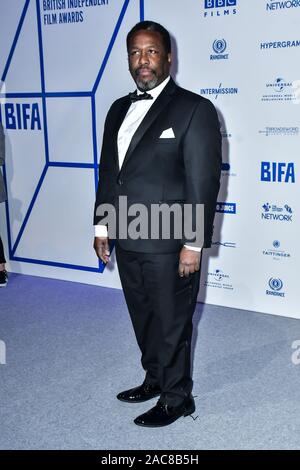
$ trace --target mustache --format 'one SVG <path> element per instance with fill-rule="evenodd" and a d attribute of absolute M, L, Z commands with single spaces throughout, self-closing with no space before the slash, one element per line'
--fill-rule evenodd
<path fill-rule="evenodd" d="M 135 74 L 136 76 L 139 75 L 140 71 L 142 70 L 146 70 L 150 71 L 155 75 L 156 75 L 156 71 L 148 67 L 139 67 L 139 68 L 135 70 Z"/>

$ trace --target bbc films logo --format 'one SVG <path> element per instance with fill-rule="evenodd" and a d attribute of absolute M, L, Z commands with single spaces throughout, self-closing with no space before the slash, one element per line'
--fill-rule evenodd
<path fill-rule="evenodd" d="M 234 289 L 232 284 L 230 281 L 230 276 L 226 273 L 225 273 L 220 269 L 216 269 L 213 271 L 208 273 L 207 279 L 204 284 L 207 287 L 228 290 L 232 291 Z"/>
<path fill-rule="evenodd" d="M 222 202 L 217 202 L 216 208 L 216 212 L 219 213 L 236 214 L 236 203 Z"/>
<path fill-rule="evenodd" d="M 235 15 L 237 12 L 237 0 L 204 0 L 204 18 L 227 17 L 225 16 Z"/>
<path fill-rule="evenodd" d="M 282 136 L 292 137 L 299 136 L 299 127 L 286 127 L 280 126 L 282 127 L 267 127 L 266 126 L 264 130 L 259 130 L 259 134 L 261 134 L 267 137 Z"/>
<path fill-rule="evenodd" d="M 227 53 L 225 53 L 227 48 L 227 42 L 224 40 L 226 39 L 216 39 L 213 43 L 212 47 L 215 54 L 211 54 L 210 56 L 210 60 L 228 60 L 229 54 Z"/>
<path fill-rule="evenodd" d="M 262 161 L 261 164 L 261 170 L 260 179 L 262 182 L 291 183 L 295 183 L 295 166 L 293 162 L 270 162 Z"/>
<path fill-rule="evenodd" d="M 285 292 L 282 291 L 283 287 L 283 283 L 281 279 L 279 278 L 270 278 L 268 284 L 270 291 L 268 288 L 266 291 L 266 295 L 270 295 L 278 297 L 285 297 Z"/>
<path fill-rule="evenodd" d="M 221 95 L 236 95 L 240 92 L 239 91 L 237 87 L 223 87 L 221 82 L 217 88 L 201 88 L 200 90 L 200 94 L 203 95 L 214 95 L 216 100 Z"/>
<path fill-rule="evenodd" d="M 281 248 L 281 242 L 278 240 L 274 240 L 272 244 L 272 248 L 264 249 L 262 253 L 263 255 L 273 259 L 273 260 L 278 261 L 285 259 L 289 259 L 291 258 L 291 254 Z"/>
<path fill-rule="evenodd" d="M 294 8 L 296 8 L 300 7 L 300 0 L 288 0 L 284 1 L 268 1 L 266 4 L 266 10 L 269 11 L 289 10 L 292 10 L 292 12 Z"/>
<path fill-rule="evenodd" d="M 275 204 L 271 204 L 267 202 L 262 206 L 263 212 L 261 213 L 261 217 L 263 220 L 274 221 L 283 222 L 287 222 L 289 223 L 293 221 L 292 217 L 293 213 L 292 208 L 286 204 L 283 206 L 279 206 Z"/>
<path fill-rule="evenodd" d="M 281 77 L 277 77 L 273 82 L 266 83 L 267 92 L 262 95 L 261 101 L 266 102 L 291 102 L 296 100 L 296 93 L 293 91 L 294 87 L 293 82 L 288 81 Z"/>

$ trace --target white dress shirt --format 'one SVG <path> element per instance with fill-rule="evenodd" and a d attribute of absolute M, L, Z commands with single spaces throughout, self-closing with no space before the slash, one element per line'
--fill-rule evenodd
<path fill-rule="evenodd" d="M 131 104 L 118 132 L 118 148 L 119 168 L 121 169 L 123 162 L 133 136 L 149 110 L 157 98 L 170 80 L 170 75 L 159 85 L 151 90 L 147 91 L 154 99 L 143 100 L 139 100 Z M 103 225 L 95 225 L 95 237 L 107 237 L 107 227 Z M 202 248 L 191 247 L 184 245 L 186 248 L 200 252 Z M 137 89 L 137 94 L 142 94 L 143 92 Z"/>

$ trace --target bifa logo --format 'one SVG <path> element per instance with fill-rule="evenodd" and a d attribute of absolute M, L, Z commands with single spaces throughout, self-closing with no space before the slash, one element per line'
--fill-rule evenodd
<path fill-rule="evenodd" d="M 214 17 L 227 16 L 231 14 L 236 14 L 237 12 L 236 8 L 234 8 L 237 4 L 237 0 L 204 0 L 204 9 L 207 11 L 204 11 L 204 17 Z"/>
<path fill-rule="evenodd" d="M 290 162 L 289 163 L 283 162 L 261 162 L 261 181 L 268 182 L 291 183 L 295 183 L 295 168 L 294 163 Z"/>
<path fill-rule="evenodd" d="M 4 128 L 11 130 L 41 130 L 41 124 L 40 113 L 38 103 L 11 103 L 7 102 L 7 103 L 1 105 L 0 112 L 0 121 L 3 125 Z"/>

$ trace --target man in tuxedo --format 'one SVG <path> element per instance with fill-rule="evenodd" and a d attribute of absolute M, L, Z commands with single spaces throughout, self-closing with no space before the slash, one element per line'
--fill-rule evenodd
<path fill-rule="evenodd" d="M 106 264 L 109 260 L 109 239 L 107 229 L 107 219 L 99 209 L 104 204 L 111 204 L 119 215 L 121 211 L 120 196 L 127 197 L 128 206 L 141 202 L 148 208 L 154 204 L 170 206 L 174 203 L 190 205 L 194 225 L 197 204 L 204 206 L 204 234 L 201 246 L 192 238 L 175 238 L 173 231 L 169 239 L 145 237 L 124 238 L 116 235 L 116 255 L 121 282 L 137 341 L 141 351 L 141 362 L 146 374 L 143 384 L 117 394 L 119 400 L 130 403 L 142 402 L 160 396 L 157 404 L 134 420 L 136 425 L 153 427 L 169 425 L 180 417 L 192 414 L 196 410 L 192 395 L 191 354 L 192 320 L 199 288 L 201 256 L 202 248 L 211 247 L 212 230 L 221 172 L 221 138 L 217 113 L 209 100 L 177 86 L 170 75 L 171 58 L 171 45 L 169 33 L 164 27 L 155 22 L 145 21 L 137 24 L 127 35 L 129 70 L 137 87 L 136 91 L 115 101 L 109 110 L 105 123 L 99 171 L 99 184 L 96 198 L 94 219 L 95 231 L 94 248 L 99 258 Z"/>

